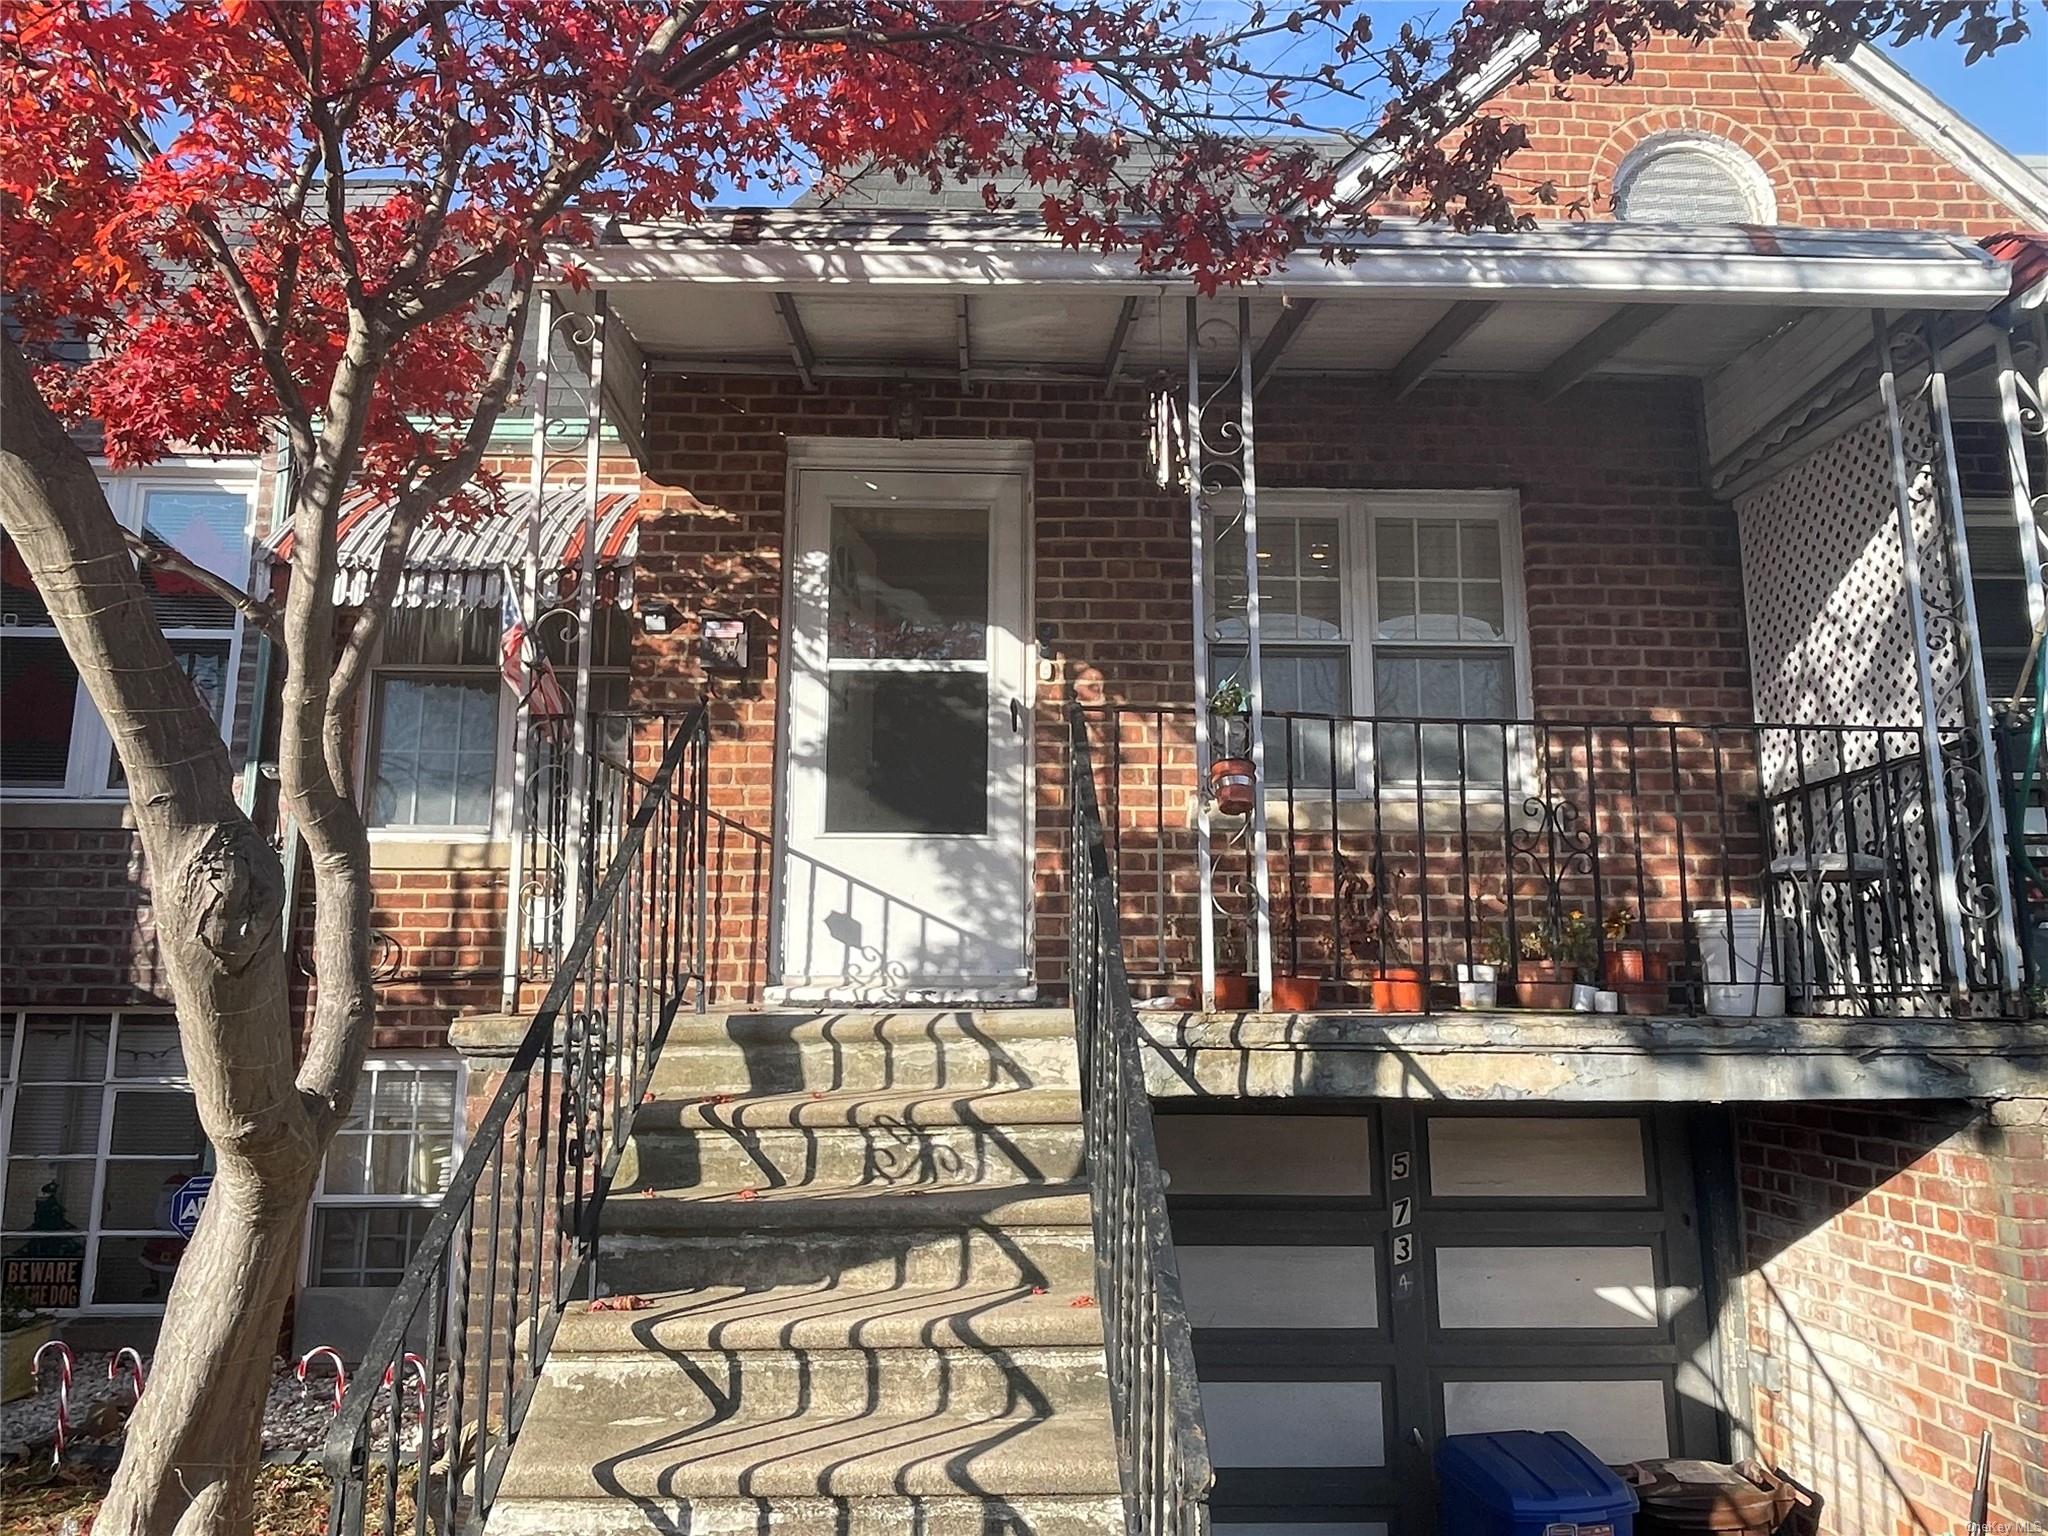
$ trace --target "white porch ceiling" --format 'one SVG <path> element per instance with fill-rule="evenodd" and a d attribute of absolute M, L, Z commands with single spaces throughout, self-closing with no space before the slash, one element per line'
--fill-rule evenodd
<path fill-rule="evenodd" d="M 2006 269 L 1963 239 L 1917 231 L 1685 228 L 1577 223 L 1507 237 L 1391 223 L 1336 263 L 1303 256 L 1249 292 L 1255 349 L 1287 316 L 1291 337 L 1271 372 L 1393 375 L 1429 352 L 1432 372 L 1525 378 L 1657 374 L 1705 377 L 1814 310 L 1987 310 L 2006 296 Z M 1123 318 L 1120 372 L 1138 376 L 1182 368 L 1188 283 L 1138 271 L 1129 257 L 1066 249 L 1028 220 L 902 213 L 736 210 L 695 225 L 622 227 L 596 247 L 573 253 L 656 369 L 792 373 L 803 358 L 814 375 L 1100 377 Z M 1237 294 L 1199 301 L 1201 335 L 1221 361 L 1235 345 Z"/>

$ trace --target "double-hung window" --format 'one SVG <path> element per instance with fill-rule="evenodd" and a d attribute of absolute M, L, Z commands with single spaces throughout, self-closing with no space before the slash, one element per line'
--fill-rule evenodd
<path fill-rule="evenodd" d="M 452 1176 L 459 1147 L 460 1067 L 446 1058 L 396 1056 L 368 1061 L 358 1083 L 348 1119 L 339 1128 L 327 1152 L 313 1203 L 312 1230 L 307 1259 L 307 1283 L 316 1287 L 391 1287 L 399 1283 Z"/>
<path fill-rule="evenodd" d="M 488 832 L 493 823 L 500 745 L 500 614 L 496 608 L 398 608 L 387 617 L 373 692 L 372 726 L 368 750 L 369 817 L 372 827 Z"/>
<path fill-rule="evenodd" d="M 1505 491 L 1267 492 L 1260 497 L 1258 547 L 1263 710 L 1312 717 L 1268 723 L 1265 743 L 1268 784 L 1347 793 L 1370 785 L 1440 788 L 1503 782 L 1516 734 L 1509 723 L 1526 713 L 1526 657 L 1515 497 Z M 1225 503 L 1211 521 L 1211 686 L 1235 677 L 1247 683 L 1245 544 L 1236 506 Z"/>
<path fill-rule="evenodd" d="M 110 740 L 30 576 L 10 540 L 0 544 L 0 787 L 10 796 L 78 799 L 125 793 L 125 782 Z M 253 475 L 233 476 L 211 470 L 112 476 L 103 485 L 119 523 L 240 588 L 248 584 Z M 231 735 L 242 626 L 234 607 L 182 572 L 153 565 L 144 569 L 151 605 L 180 665 L 226 733 Z"/>

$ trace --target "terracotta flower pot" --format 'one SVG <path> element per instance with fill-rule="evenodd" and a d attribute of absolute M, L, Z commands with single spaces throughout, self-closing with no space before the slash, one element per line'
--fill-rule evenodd
<path fill-rule="evenodd" d="M 1249 975 L 1218 974 L 1215 980 L 1214 999 L 1216 1008 L 1223 1011 L 1243 1011 L 1251 1007 L 1254 982 Z"/>
<path fill-rule="evenodd" d="M 1305 976 L 1282 975 L 1274 977 L 1273 990 L 1273 1006 L 1278 1011 L 1299 1013 L 1315 1011 L 1320 1003 L 1322 984 L 1320 978 Z"/>
<path fill-rule="evenodd" d="M 1669 1011 L 1669 983 L 1661 980 L 1623 986 L 1616 989 L 1620 996 L 1622 1012 L 1632 1017 L 1653 1017 Z"/>
<path fill-rule="evenodd" d="M 1517 994 L 1521 1007 L 1546 1011 L 1572 1011 L 1574 982 L 1571 968 L 1559 961 L 1522 959 L 1516 966 Z"/>
<path fill-rule="evenodd" d="M 1618 946 L 1605 950 L 1601 957 L 1601 982 L 1604 987 L 1617 990 L 1623 987 L 1645 981 L 1647 956 L 1640 947 Z"/>
<path fill-rule="evenodd" d="M 1422 969 L 1410 966 L 1387 967 L 1372 983 L 1373 1008 L 1378 1013 L 1416 1013 L 1426 1011 L 1427 987 Z"/>
<path fill-rule="evenodd" d="M 1253 761 L 1247 757 L 1232 756 L 1215 759 L 1210 765 L 1209 782 L 1212 801 L 1218 813 L 1236 816 L 1250 813 L 1255 803 L 1257 790 Z"/>

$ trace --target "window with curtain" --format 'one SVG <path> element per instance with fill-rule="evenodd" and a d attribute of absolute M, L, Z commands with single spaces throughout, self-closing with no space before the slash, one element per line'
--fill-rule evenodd
<path fill-rule="evenodd" d="M 496 608 L 399 608 L 388 618 L 374 682 L 372 732 L 369 750 L 370 819 L 372 826 L 486 830 L 491 826 L 498 757 L 500 615 Z"/>

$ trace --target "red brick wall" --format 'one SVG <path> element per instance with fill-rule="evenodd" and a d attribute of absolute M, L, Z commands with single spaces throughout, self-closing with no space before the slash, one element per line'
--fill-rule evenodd
<path fill-rule="evenodd" d="M 2038 1100 L 1981 1113 L 1967 1106 L 1801 1105 L 1744 1107 L 1737 1113 L 1737 1149 L 1747 1249 L 1746 1301 L 1752 1361 L 1771 1361 L 1776 1391 L 1760 1370 L 1749 1415 L 1761 1454 L 1819 1488 L 1829 1501 L 1826 1529 L 1866 1536 L 1914 1536 L 1965 1530 L 1980 1433 L 1989 1428 L 1994 1440 L 1992 1530 L 2038 1529 L 2048 1518 L 2048 1143 Z"/>
<path fill-rule="evenodd" d="M 1632 77 L 1622 84 L 1576 85 L 1559 95 L 1555 82 L 1534 81 L 1502 93 L 1489 104 L 1487 113 L 1527 123 L 1532 143 L 1509 163 L 1508 183 L 1528 211 L 1542 217 L 1610 217 L 1613 175 L 1631 149 L 1653 134 L 1682 129 L 1714 134 L 1744 150 L 1759 164 L 1773 186 L 1779 223 L 1839 227 L 1925 227 L 1960 230 L 1979 235 L 2014 227 L 2017 218 L 1832 69 L 1793 68 L 1796 51 L 1782 42 L 1759 43 L 1731 34 L 1699 49 L 1660 38 L 1640 51 Z M 1546 205 L 1537 194 L 1545 183 L 1555 184 L 1557 202 Z"/>
<path fill-rule="evenodd" d="M 1397 405 L 1378 384 L 1282 376 L 1261 397 L 1260 471 L 1265 487 L 1514 487 L 1520 496 L 1535 705 L 1539 715 L 1629 719 L 1745 720 L 1749 709 L 1739 560 L 1732 514 L 1702 488 L 1694 398 L 1688 386 L 1652 383 L 1589 386 L 1550 406 L 1519 386 L 1464 380 L 1435 381 Z M 664 511 L 642 528 L 640 591 L 671 596 L 691 619 L 703 607 L 749 615 L 759 642 L 754 676 L 720 684 L 712 785 L 746 855 L 728 868 L 720 892 L 740 932 L 723 949 L 724 964 L 758 975 L 769 865 L 762 842 L 773 830 L 774 720 L 787 438 L 796 435 L 887 436 L 893 384 L 834 381 L 811 395 L 792 379 L 652 379 L 647 420 L 654 478 L 666 486 Z M 1034 445 L 1035 624 L 1052 624 L 1063 673 L 1088 701 L 1182 705 L 1191 693 L 1185 500 L 1154 488 L 1144 466 L 1145 397 L 1139 388 L 1020 384 L 988 385 L 970 396 L 934 386 L 919 398 L 930 438 L 1028 438 Z M 1042 981 L 1056 982 L 1065 911 L 1058 880 L 1064 822 L 1064 681 L 1038 690 L 1038 962 Z M 689 625 L 670 642 L 648 642 L 642 696 L 655 705 L 696 698 Z M 1174 860 L 1185 807 L 1174 798 L 1161 839 Z M 1168 765 L 1183 783 L 1191 758 L 1182 753 Z"/>
<path fill-rule="evenodd" d="M 168 1007 L 167 980 L 161 974 L 145 863 L 136 834 L 119 828 L 72 830 L 8 826 L 0 835 L 0 932 L 0 994 L 10 1007 Z"/>

